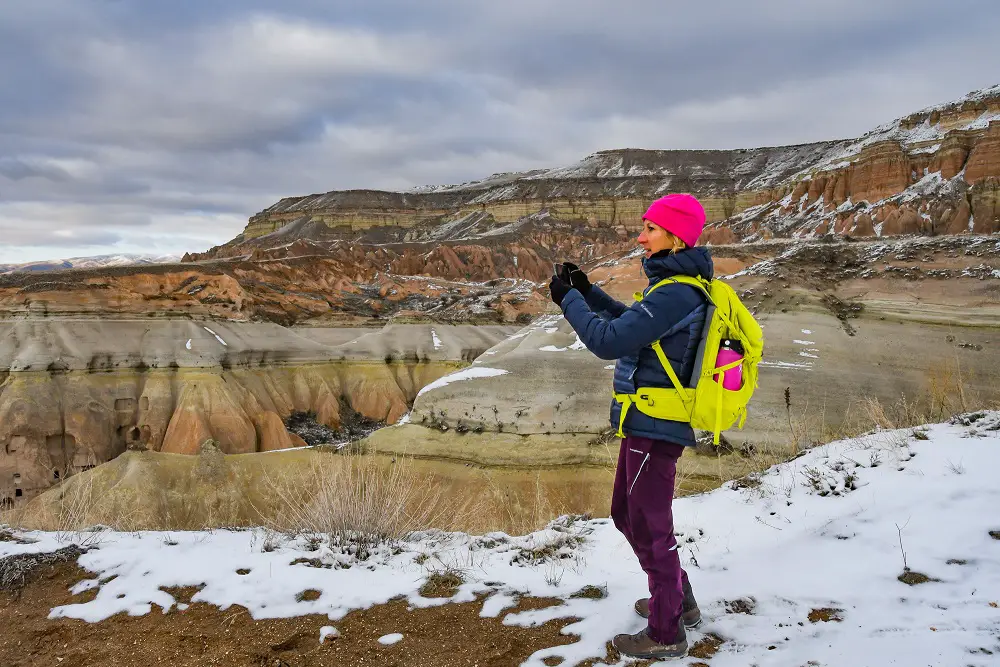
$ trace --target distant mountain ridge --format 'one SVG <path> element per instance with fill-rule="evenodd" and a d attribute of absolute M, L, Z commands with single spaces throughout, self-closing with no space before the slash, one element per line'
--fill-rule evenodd
<path fill-rule="evenodd" d="M 19 272 L 30 272 L 59 270 L 75 268 L 94 268 L 169 263 L 180 261 L 180 256 L 174 255 L 130 254 L 108 254 L 104 255 L 37 261 L 17 264 L 0 264 L 0 274 Z"/>

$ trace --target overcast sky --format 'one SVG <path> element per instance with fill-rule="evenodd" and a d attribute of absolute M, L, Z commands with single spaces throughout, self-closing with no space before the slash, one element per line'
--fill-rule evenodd
<path fill-rule="evenodd" d="M 251 215 L 285 196 L 350 188 L 404 189 L 417 185 L 461 182 L 498 172 L 567 165 L 597 150 L 616 148 L 725 148 L 785 144 L 857 136 L 878 124 L 1000 81 L 1000 4 L 993 0 L 841 0 L 830 2 L 720 0 L 692 3 L 657 0 L 419 0 L 140 0 L 10 0 L 0 4 L 0 263 L 119 252 L 177 253 L 204 250 L 235 236 Z"/>

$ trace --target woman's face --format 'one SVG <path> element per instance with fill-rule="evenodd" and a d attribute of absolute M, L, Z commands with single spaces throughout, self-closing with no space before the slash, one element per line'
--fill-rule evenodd
<path fill-rule="evenodd" d="M 643 220 L 643 228 L 638 238 L 638 244 L 645 249 L 645 255 L 647 258 L 659 251 L 673 247 L 664 229 L 646 220 Z"/>

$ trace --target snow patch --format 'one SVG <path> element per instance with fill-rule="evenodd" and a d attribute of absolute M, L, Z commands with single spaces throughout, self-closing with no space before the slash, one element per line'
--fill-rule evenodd
<path fill-rule="evenodd" d="M 426 393 L 435 389 L 443 387 L 455 382 L 479 378 L 483 378 L 494 377 L 509 374 L 508 370 L 484 367 L 477 367 L 475 368 L 467 368 L 440 378 L 421 389 L 417 396 L 417 398 Z"/>
<path fill-rule="evenodd" d="M 807 362 L 801 363 L 780 361 L 759 361 L 758 366 L 791 369 L 811 370 L 814 364 Z"/>
<path fill-rule="evenodd" d="M 403 634 L 399 633 L 391 633 L 393 634 L 388 634 L 381 637 L 377 640 L 381 645 L 388 646 L 393 645 L 397 643 L 403 639 Z"/>
<path fill-rule="evenodd" d="M 577 351 L 586 349 L 585 345 L 577 334 L 576 341 L 567 347 L 558 347 L 553 345 L 549 345 L 539 348 L 539 351 L 548 352 L 563 352 L 569 350 L 573 350 Z"/>
<path fill-rule="evenodd" d="M 227 346 L 226 341 L 214 331 L 208 327 L 202 326 L 206 331 L 214 336 L 223 346 Z"/>

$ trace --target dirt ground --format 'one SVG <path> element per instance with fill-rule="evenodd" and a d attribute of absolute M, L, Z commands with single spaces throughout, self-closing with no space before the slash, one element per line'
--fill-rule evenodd
<path fill-rule="evenodd" d="M 518 665 L 534 651 L 546 647 L 574 642 L 576 638 L 559 632 L 574 619 L 561 619 L 533 628 L 504 627 L 500 618 L 479 618 L 482 602 L 446 604 L 437 608 L 409 610 L 403 600 L 352 613 L 335 623 L 316 615 L 287 619 L 253 620 L 242 606 L 224 610 L 202 603 L 191 604 L 188 609 L 162 614 L 158 607 L 145 616 L 133 617 L 119 614 L 96 625 L 69 619 L 47 620 L 48 613 L 53 606 L 88 600 L 89 592 L 74 597 L 68 590 L 77 581 L 93 577 L 73 563 L 44 567 L 19 596 L 0 593 L 0 664 L 7 666 L 57 665 L 61 667 L 104 665 L 131 667 L 199 665 L 279 667 L 436 665 L 441 667 Z M 531 598 L 523 599 L 517 609 L 546 607 L 558 601 Z M 319 628 L 334 624 L 341 636 L 319 644 Z M 376 640 L 385 634 L 402 633 L 405 640 L 391 646 L 383 646 Z M 168 590 L 180 602 L 189 600 L 197 589 Z"/>

